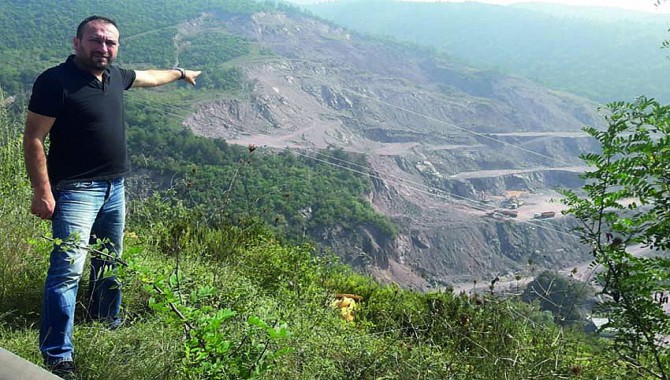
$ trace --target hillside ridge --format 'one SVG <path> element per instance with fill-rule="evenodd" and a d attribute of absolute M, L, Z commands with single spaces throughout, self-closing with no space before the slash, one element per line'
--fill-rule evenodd
<path fill-rule="evenodd" d="M 604 103 L 621 100 L 632 100 L 642 94 L 665 101 L 670 100 L 669 83 L 667 77 L 667 51 L 661 48 L 666 37 L 670 14 L 640 12 L 610 8 L 595 8 L 557 4 L 525 3 L 502 5 L 471 2 L 347 1 L 315 4 L 303 7 L 317 15 L 357 31 L 418 44 L 449 55 L 453 60 L 528 78 L 555 89 L 563 89 Z"/>
<path fill-rule="evenodd" d="M 584 124 L 598 125 L 597 104 L 571 95 L 551 91 L 519 78 L 458 66 L 427 53 L 362 37 L 337 26 L 302 16 L 289 16 L 279 11 L 219 19 L 228 30 L 272 51 L 274 55 L 265 60 L 245 63 L 245 74 L 253 86 L 250 99 L 221 99 L 199 105 L 184 123 L 198 134 L 225 139 L 230 143 L 309 152 L 331 148 L 366 154 L 375 178 L 376 190 L 368 197 L 378 211 L 389 216 L 402 227 L 399 237 L 390 240 L 360 226 L 358 238 L 324 230 L 322 241 L 356 265 L 370 265 L 378 272 L 406 285 L 423 288 L 483 276 L 491 276 L 500 271 L 524 271 L 529 258 L 541 265 L 557 265 L 560 261 L 575 262 L 585 258 L 577 241 L 557 232 L 541 233 L 531 226 L 486 218 L 486 210 L 494 207 L 480 202 L 482 196 L 501 197 L 510 189 L 531 194 L 551 194 L 544 181 L 556 186 L 581 184 L 573 167 L 580 165 L 578 154 L 596 149 L 591 140 L 578 132 Z M 557 220 L 552 229 L 567 229 L 570 222 Z M 569 251 L 558 260 L 553 253 Z M 567 173 L 549 178 L 547 172 Z M 486 182 L 476 178 L 491 177 Z M 386 272 L 394 268 L 396 275 Z"/>

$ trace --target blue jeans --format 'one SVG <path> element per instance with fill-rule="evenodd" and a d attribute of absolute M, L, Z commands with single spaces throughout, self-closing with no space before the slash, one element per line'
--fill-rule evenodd
<path fill-rule="evenodd" d="M 121 255 L 125 217 L 125 194 L 123 177 L 111 180 L 87 181 L 64 184 L 60 183 L 52 190 L 56 201 L 56 207 L 52 220 L 53 239 L 62 239 L 64 243 L 54 245 L 50 258 L 50 266 L 47 274 L 42 305 L 42 315 L 40 331 L 40 349 L 47 365 L 54 365 L 63 361 L 73 360 L 74 349 L 72 339 L 75 306 L 80 279 L 82 275 L 88 251 L 84 247 L 100 239 L 104 242 L 103 246 L 94 248 L 104 251 L 106 247 L 110 255 Z M 98 257 L 92 252 L 89 290 L 87 294 L 88 314 L 91 319 L 105 321 L 111 324 L 118 322 L 121 302 L 121 284 L 115 277 L 116 265 L 113 259 Z"/>

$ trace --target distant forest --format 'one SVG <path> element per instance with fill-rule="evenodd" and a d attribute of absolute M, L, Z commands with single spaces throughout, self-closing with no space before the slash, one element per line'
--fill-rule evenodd
<path fill-rule="evenodd" d="M 321 3 L 307 8 L 316 15 L 358 31 L 433 47 L 454 60 L 480 68 L 497 70 L 507 74 L 522 76 L 554 89 L 564 90 L 604 103 L 619 100 L 631 100 L 641 95 L 656 98 L 663 102 L 670 101 L 669 51 L 661 48 L 663 41 L 669 37 L 670 15 L 659 15 L 603 9 L 541 5 L 499 6 L 472 2 L 460 3 L 428 3 L 372 0 Z"/>

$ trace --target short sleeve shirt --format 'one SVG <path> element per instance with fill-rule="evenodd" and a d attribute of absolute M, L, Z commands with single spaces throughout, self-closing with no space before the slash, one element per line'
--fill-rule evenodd
<path fill-rule="evenodd" d="M 36 79 L 28 109 L 34 113 L 55 118 L 55 122 L 49 133 L 50 144 L 47 159 L 48 172 L 51 183 L 55 185 L 62 181 L 79 181 L 108 179 L 123 176 L 129 171 L 124 115 L 123 92 L 131 87 L 135 79 L 135 72 L 112 66 L 107 68 L 101 81 L 88 71 L 82 70 L 73 62 L 74 56 L 70 56 L 64 63 L 46 70 Z"/>

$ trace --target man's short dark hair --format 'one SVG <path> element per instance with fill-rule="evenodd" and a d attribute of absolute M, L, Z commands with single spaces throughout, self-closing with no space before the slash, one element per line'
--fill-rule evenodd
<path fill-rule="evenodd" d="M 87 23 L 91 22 L 92 21 L 101 21 L 105 23 L 110 24 L 117 28 L 118 30 L 118 26 L 115 20 L 112 19 L 107 17 L 95 15 L 88 17 L 85 19 L 78 25 L 76 34 L 77 38 L 81 39 L 83 36 L 84 29 Z"/>

